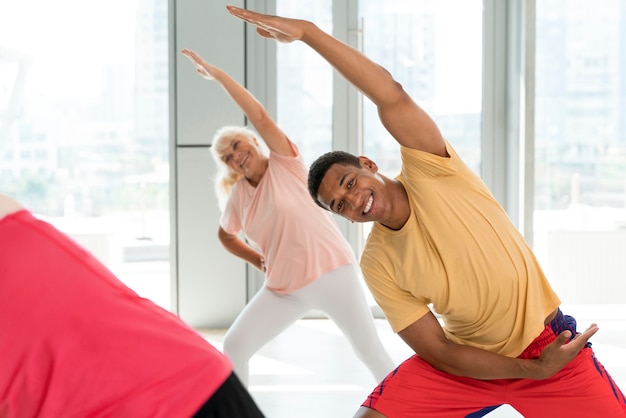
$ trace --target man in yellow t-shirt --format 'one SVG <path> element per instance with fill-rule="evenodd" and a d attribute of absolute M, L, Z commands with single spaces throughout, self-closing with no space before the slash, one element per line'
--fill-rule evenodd
<path fill-rule="evenodd" d="M 318 205 L 352 221 L 375 222 L 362 256 L 361 265 L 367 284 L 396 332 L 416 353 L 385 378 L 357 411 L 356 417 L 418 417 L 482 416 L 502 404 L 510 404 L 526 417 L 564 416 L 573 417 L 626 417 L 626 399 L 594 356 L 588 340 L 598 329 L 595 323 L 582 333 L 577 333 L 575 320 L 559 311 L 560 301 L 550 286 L 529 247 L 481 180 L 466 167 L 431 119 L 408 95 L 387 71 L 356 50 L 323 32 L 311 22 L 266 15 L 228 6 L 229 13 L 257 26 L 259 35 L 283 42 L 299 40 L 313 48 L 377 106 L 381 122 L 401 147 L 402 171 L 395 180 L 381 175 L 372 160 L 337 151 L 323 155 L 314 162 L 309 172 L 309 191 Z M 442 326 L 430 308 L 442 316 Z"/>

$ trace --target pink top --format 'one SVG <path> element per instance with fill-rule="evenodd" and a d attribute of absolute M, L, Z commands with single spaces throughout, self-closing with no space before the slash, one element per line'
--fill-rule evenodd
<path fill-rule="evenodd" d="M 101 416 L 130 417 L 181 417 L 193 415 L 230 375 L 233 365 L 195 331 L 186 325 L 175 315 L 140 297 L 116 278 L 92 256 L 52 226 L 35 218 L 25 209 L 0 218 L 0 416 L 26 418 L 90 417 Z"/>
<path fill-rule="evenodd" d="M 234 185 L 223 213 L 220 223 L 224 230 L 232 234 L 238 234 L 243 231 L 248 240 L 260 250 L 267 262 L 266 287 L 280 293 L 290 293 L 302 288 L 324 274 L 346 264 L 356 264 L 356 260 L 350 247 L 336 225 L 331 213 L 317 206 L 312 199 L 307 188 L 307 170 L 295 144 L 291 143 L 297 154 L 294 158 L 270 152 L 268 169 L 256 188 L 243 179 Z"/>

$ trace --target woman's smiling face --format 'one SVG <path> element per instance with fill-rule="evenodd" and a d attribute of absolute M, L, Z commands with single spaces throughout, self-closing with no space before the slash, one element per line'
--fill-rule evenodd
<path fill-rule="evenodd" d="M 242 134 L 239 134 L 231 141 L 230 145 L 226 147 L 222 153 L 221 158 L 222 162 L 230 168 L 233 171 L 238 174 L 248 177 L 255 172 L 261 156 L 260 150 L 257 144 L 250 138 Z"/>

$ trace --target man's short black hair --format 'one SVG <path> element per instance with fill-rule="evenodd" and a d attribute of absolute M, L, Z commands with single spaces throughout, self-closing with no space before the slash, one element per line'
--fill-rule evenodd
<path fill-rule="evenodd" d="M 341 151 L 332 151 L 324 154 L 317 158 L 310 166 L 308 177 L 308 188 L 311 196 L 318 206 L 327 209 L 318 199 L 318 190 L 325 175 L 332 165 L 336 164 L 347 165 L 351 165 L 356 167 L 360 167 L 360 163 L 358 157 L 347 152 Z"/>

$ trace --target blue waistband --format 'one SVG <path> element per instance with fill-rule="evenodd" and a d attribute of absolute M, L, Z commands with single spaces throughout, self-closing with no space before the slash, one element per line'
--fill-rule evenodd
<path fill-rule="evenodd" d="M 577 333 L 577 323 L 575 318 L 569 315 L 564 315 L 559 308 L 555 317 L 549 324 L 555 335 L 559 336 L 558 335 L 564 331 L 569 330 L 571 334 L 570 340 L 574 338 Z M 586 345 L 587 347 L 591 347 L 591 343 L 589 341 Z"/>

